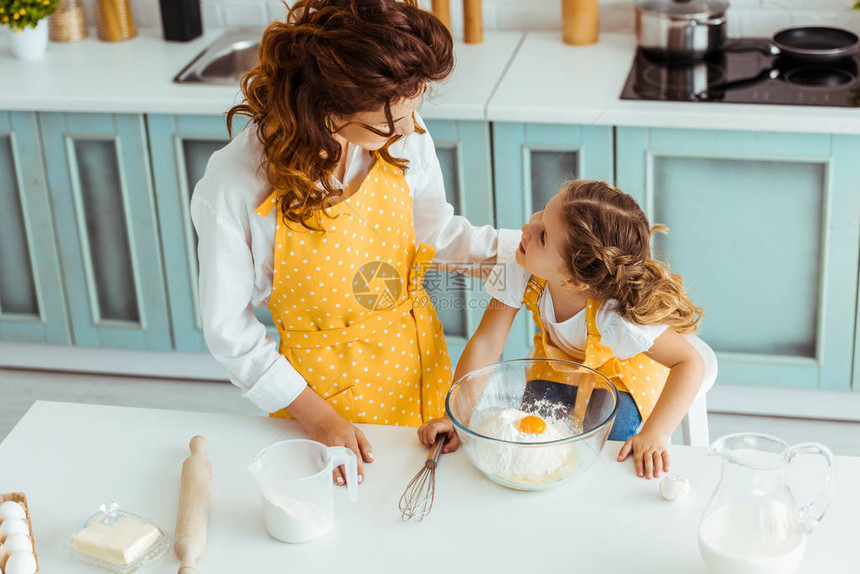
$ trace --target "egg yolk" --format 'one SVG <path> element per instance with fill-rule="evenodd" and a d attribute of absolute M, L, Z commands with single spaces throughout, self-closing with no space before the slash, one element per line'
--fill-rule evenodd
<path fill-rule="evenodd" d="M 546 428 L 546 422 L 541 418 L 539 416 L 529 415 L 520 420 L 518 425 L 521 432 L 533 434 L 542 434 Z"/>

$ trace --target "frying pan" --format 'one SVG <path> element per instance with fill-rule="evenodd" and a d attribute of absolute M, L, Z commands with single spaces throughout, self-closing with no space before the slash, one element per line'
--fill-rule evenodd
<path fill-rule="evenodd" d="M 812 88 L 829 88 L 856 77 L 858 67 L 852 57 L 860 47 L 860 38 L 855 34 L 842 28 L 820 27 L 789 28 L 778 31 L 770 41 L 763 42 L 759 39 L 739 39 L 726 42 L 723 46 L 723 52 L 759 51 L 777 57 L 776 61 L 755 76 L 716 84 L 694 94 L 695 100 L 721 100 L 726 91 L 749 87 L 771 79 L 778 79 Z"/>
<path fill-rule="evenodd" d="M 752 87 L 769 80 L 779 80 L 810 89 L 829 90 L 852 82 L 857 78 L 858 70 L 857 62 L 853 59 L 844 58 L 831 63 L 821 62 L 817 63 L 794 60 L 782 56 L 778 56 L 773 64 L 764 68 L 755 76 L 724 82 L 719 82 L 709 86 L 705 89 L 691 94 L 692 98 L 698 101 L 719 101 L 724 98 L 725 92 Z"/>
<path fill-rule="evenodd" d="M 759 40 L 730 40 L 723 45 L 722 49 L 729 52 L 748 51 L 760 51 L 766 54 L 779 56 L 800 62 L 815 63 L 828 63 L 853 56 L 860 47 L 860 38 L 855 34 L 847 30 L 831 27 L 814 26 L 789 28 L 778 31 L 768 43 L 764 44 Z"/>

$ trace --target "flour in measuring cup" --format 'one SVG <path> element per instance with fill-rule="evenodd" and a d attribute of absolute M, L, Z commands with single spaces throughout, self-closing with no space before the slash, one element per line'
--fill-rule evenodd
<path fill-rule="evenodd" d="M 320 505 L 304 500 L 298 499 L 275 493 L 264 493 L 262 497 L 264 517 L 266 528 L 270 535 L 277 539 L 287 542 L 297 543 L 309 541 L 320 536 L 326 532 L 333 526 L 334 520 L 333 515 Z"/>
<path fill-rule="evenodd" d="M 475 445 L 475 464 L 486 472 L 514 481 L 537 483 L 551 481 L 562 477 L 566 468 L 576 461 L 571 445 L 557 445 L 544 447 L 526 448 L 507 443 L 489 443 L 481 441 Z M 495 408 L 482 412 L 473 423 L 475 431 L 484 436 L 519 443 L 531 443 L 552 441 L 570 437 L 577 434 L 567 421 L 550 417 L 542 417 L 547 426 L 541 434 L 526 433 L 520 430 L 518 423 L 525 417 L 531 414 L 517 409 L 507 409 Z"/>

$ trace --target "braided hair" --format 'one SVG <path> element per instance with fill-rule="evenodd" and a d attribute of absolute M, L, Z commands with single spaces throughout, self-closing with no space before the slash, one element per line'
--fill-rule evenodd
<path fill-rule="evenodd" d="M 679 333 L 694 333 L 703 313 L 687 296 L 681 276 L 670 272 L 665 265 L 651 257 L 650 240 L 653 233 L 669 231 L 666 226 L 658 225 L 651 227 L 645 214 L 631 196 L 603 182 L 576 179 L 563 189 L 562 219 L 568 232 L 565 254 L 567 271 L 578 281 L 588 286 L 589 294 L 602 301 L 617 300 L 620 314 L 635 324 L 666 324 Z"/>

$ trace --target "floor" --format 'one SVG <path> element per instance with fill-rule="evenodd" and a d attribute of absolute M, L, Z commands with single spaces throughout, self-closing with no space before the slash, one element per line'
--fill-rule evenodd
<path fill-rule="evenodd" d="M 240 398 L 238 389 L 225 382 L 153 379 L 133 377 L 0 369 L 0 441 L 4 438 L 36 400 L 45 400 L 239 414 L 257 415 L 262 414 L 248 401 Z M 860 423 L 738 415 L 712 412 L 708 414 L 711 439 L 736 432 L 756 431 L 775 435 L 791 443 L 810 441 L 819 442 L 831 448 L 836 454 L 860 456 Z"/>

